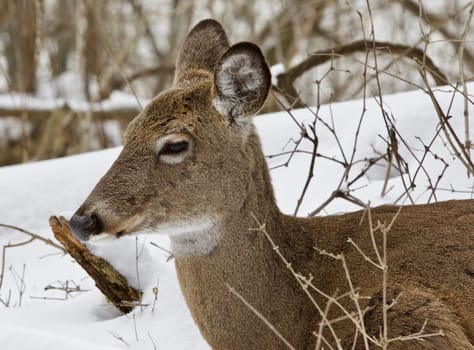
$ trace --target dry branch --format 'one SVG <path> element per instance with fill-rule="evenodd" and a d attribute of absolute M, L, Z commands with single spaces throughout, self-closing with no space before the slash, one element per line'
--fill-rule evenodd
<path fill-rule="evenodd" d="M 399 3 L 414 16 L 420 18 L 431 27 L 436 28 L 446 39 L 449 42 L 453 45 L 456 51 L 463 51 L 463 54 L 466 59 L 466 63 L 472 71 L 474 68 L 474 57 L 470 51 L 464 48 L 464 41 L 460 40 L 459 36 L 448 29 L 450 24 L 453 22 L 455 17 L 459 16 L 460 13 L 456 13 L 450 16 L 443 17 L 434 13 L 428 12 L 424 7 L 421 2 L 410 0 L 395 0 Z M 464 6 L 463 8 L 460 10 L 464 10 Z"/>
<path fill-rule="evenodd" d="M 129 285 L 125 277 L 121 274 L 107 261 L 90 253 L 88 249 L 74 237 L 68 223 L 64 218 L 52 216 L 49 221 L 52 230 L 57 240 L 64 246 L 66 250 L 84 269 L 94 280 L 96 285 L 109 300 L 121 311 L 125 313 L 130 312 L 133 308 L 141 300 L 141 293 Z"/>
<path fill-rule="evenodd" d="M 16 226 L 5 224 L 0 223 L 0 227 L 18 231 L 29 236 L 33 240 L 37 239 L 38 240 L 46 244 L 61 250 L 64 252 L 66 251 L 59 245 L 55 243 L 51 240 L 43 237 L 37 234 L 21 228 Z"/>
<path fill-rule="evenodd" d="M 26 245 L 33 242 L 33 241 L 38 240 L 46 244 L 56 248 L 64 252 L 66 252 L 63 247 L 55 243 L 51 240 L 43 237 L 37 234 L 18 227 L 16 226 L 5 224 L 0 223 L 0 228 L 5 228 L 18 231 L 29 236 L 30 238 L 24 241 L 16 243 L 10 243 L 10 242 L 2 247 L 1 259 L 0 266 L 0 290 L 2 289 L 5 271 L 6 259 L 6 253 L 7 249 L 14 248 Z"/>
<path fill-rule="evenodd" d="M 388 54 L 404 56 L 417 62 L 424 62 L 428 71 L 432 76 L 435 81 L 436 85 L 443 85 L 448 83 L 446 76 L 421 49 L 414 47 L 396 43 L 360 40 L 349 44 L 336 47 L 332 49 L 320 51 L 316 52 L 300 63 L 277 76 L 278 81 L 277 86 L 281 91 L 287 94 L 297 100 L 299 95 L 293 85 L 296 79 L 309 70 L 317 66 L 339 57 L 349 55 L 358 52 L 365 52 L 374 48 L 378 50 L 385 50 Z"/>

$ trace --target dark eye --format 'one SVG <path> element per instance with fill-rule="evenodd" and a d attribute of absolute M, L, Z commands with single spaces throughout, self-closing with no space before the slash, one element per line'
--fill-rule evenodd
<path fill-rule="evenodd" d="M 188 142 L 186 141 L 178 141 L 180 142 L 169 143 L 164 146 L 160 153 L 161 154 L 169 155 L 176 154 L 186 151 L 188 148 Z"/>

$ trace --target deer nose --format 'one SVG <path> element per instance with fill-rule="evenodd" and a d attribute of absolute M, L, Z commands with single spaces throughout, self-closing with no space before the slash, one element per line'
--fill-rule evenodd
<path fill-rule="evenodd" d="M 84 216 L 75 214 L 70 220 L 70 224 L 73 234 L 80 240 L 84 241 L 88 240 L 91 236 L 96 235 L 102 232 L 102 226 L 97 216 L 94 214 L 90 216 Z"/>

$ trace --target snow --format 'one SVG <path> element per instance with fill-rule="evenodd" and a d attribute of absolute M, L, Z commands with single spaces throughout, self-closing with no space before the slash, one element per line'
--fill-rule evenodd
<path fill-rule="evenodd" d="M 413 91 L 384 96 L 383 101 L 387 112 L 394 120 L 394 125 L 415 154 L 413 156 L 399 140 L 399 152 L 407 162 L 412 177 L 418 167 L 418 161 L 424 154 L 424 145 L 429 144 L 437 132 L 439 121 L 429 97 L 421 91 Z M 473 190 L 473 179 L 466 176 L 466 170 L 445 145 L 446 139 L 441 132 L 423 163 L 423 168 L 418 172 L 415 183 L 417 188 L 411 193 L 414 202 L 423 203 L 428 201 L 431 191 L 426 191 L 430 180 L 434 183 L 445 167 L 441 158 L 449 165 L 438 184 L 437 199 L 470 198 Z M 387 147 L 385 141 L 387 133 L 378 103 L 375 99 L 366 99 L 365 104 L 367 111 L 363 119 L 357 142 L 355 161 L 360 161 L 352 170 L 348 179 L 352 180 L 367 163 L 364 159 L 376 156 L 377 152 L 384 153 Z M 294 209 L 308 175 L 310 155 L 298 153 L 294 155 L 289 167 L 279 167 L 271 172 L 279 206 L 284 212 L 291 213 Z M 386 176 L 386 161 L 381 161 L 371 168 L 366 175 L 353 184 L 350 192 L 365 202 L 370 200 L 373 205 L 392 203 L 405 192 L 401 179 L 407 180 L 407 174 L 402 177 L 393 169 L 386 187 L 391 190 L 384 196 L 380 195 Z M 364 107 L 364 100 L 353 101 L 321 106 L 318 115 L 328 123 L 333 123 L 346 158 L 350 158 L 356 137 L 355 133 Z M 257 117 L 256 124 L 259 132 L 262 136 L 264 153 L 268 155 L 291 151 L 294 147 L 290 140 L 297 140 L 301 131 L 297 128 L 291 118 L 283 114 Z M 303 217 L 326 200 L 335 189 L 343 176 L 344 168 L 333 161 L 318 158 L 315 165 L 315 175 L 299 212 Z M 453 94 L 452 89 L 446 88 L 435 92 L 440 107 L 451 116 L 450 123 L 459 136 L 464 134 L 463 100 L 460 93 Z M 319 142 L 318 153 L 344 161 L 333 133 L 332 134 L 320 121 L 316 126 Z M 327 213 L 337 213 L 358 208 L 338 199 L 326 208 Z M 314 118 L 314 107 L 311 112 L 304 109 L 292 111 L 293 117 L 309 126 Z M 289 155 L 272 158 L 268 161 L 271 168 L 285 163 Z M 301 149 L 312 152 L 312 144 L 303 141 Z M 473 116 L 474 108 L 470 102 L 469 116 Z M 474 128 L 471 122 L 469 135 L 473 136 Z M 468 193 L 451 192 L 451 188 Z M 474 88 L 472 83 L 468 89 Z"/>
<path fill-rule="evenodd" d="M 4 280 L 0 292 L 0 297 L 4 302 L 10 298 L 10 307 L 0 306 L 0 342 L 2 350 L 109 349 L 172 349 L 209 349 L 192 320 L 179 288 L 173 261 L 167 261 L 167 254 L 149 243 L 153 242 L 165 248 L 169 247 L 168 238 L 157 235 L 141 235 L 137 237 L 125 237 L 103 244 L 94 244 L 91 249 L 110 260 L 118 270 L 125 274 L 132 284 L 144 289 L 143 307 L 137 307 L 130 315 L 122 315 L 109 305 L 83 270 L 68 256 L 58 254 L 58 250 L 38 241 L 6 251 Z M 48 226 L 49 215 L 70 215 L 80 204 L 119 154 L 120 148 L 107 150 L 47 161 L 0 168 L 0 223 L 15 225 L 39 234 L 46 238 L 53 238 Z M 393 203 L 404 191 L 401 179 L 407 180 L 408 176 L 392 171 L 387 186 L 387 194 L 381 195 L 386 175 L 386 162 L 381 162 L 353 184 L 348 184 L 366 164 L 365 159 L 385 150 L 386 146 L 382 139 L 387 134 L 379 106 L 374 99 L 368 99 L 354 159 L 360 161 L 350 172 L 348 181 L 342 178 L 344 168 L 333 161 L 317 158 L 315 166 L 315 174 L 299 212 L 303 216 L 318 207 L 341 182 L 341 187 L 360 199 L 374 204 Z M 384 96 L 384 106 L 407 143 L 415 150 L 414 155 L 420 159 L 424 149 L 420 139 L 427 145 L 436 133 L 438 120 L 429 96 L 420 91 Z M 466 171 L 438 138 L 424 162 L 424 169 L 418 173 L 412 199 L 418 203 L 433 201 L 427 188 L 430 177 L 434 182 L 445 168 L 440 158 L 449 164 L 438 185 L 437 199 L 471 198 L 473 184 Z M 309 130 L 315 113 L 335 128 L 346 157 L 350 157 L 356 135 L 356 129 L 365 103 L 359 100 L 312 108 L 292 111 L 293 116 Z M 287 167 L 275 167 L 286 162 L 290 154 L 268 159 L 274 186 L 279 206 L 285 212 L 293 212 L 307 177 L 310 158 L 308 154 L 296 153 Z M 265 115 L 255 118 L 255 125 L 261 137 L 265 154 L 269 155 L 293 150 L 291 139 L 298 140 L 301 130 L 286 112 Z M 460 136 L 464 133 L 463 102 L 461 94 L 453 95 L 451 87 L 436 91 L 440 106 L 452 116 L 450 122 Z M 318 153 L 343 160 L 335 136 L 319 121 L 315 126 L 319 142 Z M 19 243 L 29 238 L 16 231 L 0 228 L 0 244 Z M 338 198 L 328 206 L 323 213 L 336 213 L 358 209 L 355 205 Z M 400 153 L 406 160 L 412 177 L 417 169 L 417 161 L 400 142 Z M 67 282 L 70 287 L 79 286 L 81 291 L 68 294 L 60 290 L 46 287 L 60 287 Z M 299 148 L 310 152 L 313 146 L 304 140 Z M 405 197 L 397 203 L 408 202 Z M 469 113 L 474 115 L 472 104 Z M 460 192 L 450 192 L 451 187 Z"/>
<path fill-rule="evenodd" d="M 273 86 L 278 86 L 278 76 L 283 73 L 284 73 L 285 69 L 284 65 L 281 62 L 270 67 L 271 75 L 272 82 L 271 82 Z"/>
<path fill-rule="evenodd" d="M 173 261 L 166 262 L 167 254 L 149 244 L 148 237 L 144 236 L 137 240 L 133 237 L 125 237 L 110 244 L 108 248 L 104 245 L 97 245 L 92 249 L 106 257 L 120 255 L 120 259 L 115 259 L 114 266 L 128 278 L 133 285 L 138 285 L 135 269 L 136 248 L 139 253 L 140 285 L 146 291 L 142 301 L 151 305 L 137 310 L 132 315 L 121 316 L 106 301 L 83 270 L 68 256 L 57 255 L 57 250 L 39 242 L 6 251 L 5 279 L 0 296 L 5 301 L 11 289 L 12 308 L 0 308 L 0 342 L 2 350 L 17 349 L 122 349 L 128 347 L 111 334 L 123 337 L 131 349 L 154 349 L 148 333 L 160 349 L 209 349 L 192 321 L 178 286 Z M 49 216 L 59 214 L 68 216 L 74 211 L 117 156 L 120 148 L 23 165 L 0 168 L 0 222 L 18 226 L 40 234 L 45 237 L 52 238 L 47 222 Z M 73 281 L 87 291 L 74 293 L 66 300 L 36 299 L 41 298 L 64 298 L 64 292 L 43 289 L 49 285 L 59 286 L 58 281 Z M 26 236 L 10 230 L 0 229 L 0 244 L 15 243 L 25 240 Z M 19 308 L 19 293 L 13 276 L 16 272 L 20 275 L 25 264 L 25 280 L 26 290 Z M 153 237 L 154 242 L 162 246 L 169 245 L 166 237 Z M 159 291 L 155 311 L 151 311 L 155 296 L 152 288 L 157 286 Z M 135 322 L 138 335 L 138 341 L 135 335 Z"/>

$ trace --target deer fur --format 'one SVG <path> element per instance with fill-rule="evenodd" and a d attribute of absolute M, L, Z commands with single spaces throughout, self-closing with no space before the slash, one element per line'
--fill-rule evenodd
<path fill-rule="evenodd" d="M 270 87 L 269 69 L 258 47 L 247 42 L 230 46 L 221 24 L 211 19 L 201 22 L 189 33 L 179 55 L 173 87 L 155 97 L 129 125 L 124 135 L 124 147 L 120 155 L 70 221 L 76 235 L 85 240 L 100 232 L 118 236 L 146 229 L 170 235 L 180 285 L 193 317 L 205 339 L 213 349 L 287 349 L 281 339 L 228 289 L 226 283 L 238 292 L 274 326 L 277 331 L 297 349 L 314 349 L 317 340 L 313 333 L 318 330 L 322 317 L 263 233 L 256 229 L 260 222 L 296 272 L 313 276 L 312 284 L 331 296 L 340 297 L 339 301 L 349 312 L 356 312 L 354 301 L 348 296 L 340 296 L 349 291 L 348 280 L 340 261 L 320 252 L 344 254 L 354 288 L 358 291 L 366 329 L 369 335 L 379 338 L 382 327 L 382 294 L 381 271 L 366 261 L 347 239 L 351 238 L 369 257 L 375 259 L 373 245 L 369 232 L 367 215 L 362 212 L 315 218 L 298 218 L 282 214 L 276 205 L 268 169 L 251 118 L 263 105 Z M 426 349 L 474 350 L 474 201 L 466 200 L 403 207 L 387 236 L 388 280 L 387 301 L 393 304 L 388 311 L 389 337 L 408 336 L 423 329 L 425 334 L 442 331 L 445 335 L 390 343 L 389 349 Z M 343 319 L 333 325 L 342 349 L 364 349 L 363 341 L 350 320 Z M 383 206 L 371 210 L 373 222 L 391 223 L 399 207 Z M 339 307 L 331 305 L 327 316 L 329 320 L 344 316 Z M 323 334 L 325 341 L 336 349 L 335 337 L 326 327 Z M 326 306 L 327 299 L 312 290 L 315 299 L 323 310 Z M 375 244 L 382 247 L 379 233 Z M 369 343 L 370 350 L 377 347 Z"/>

